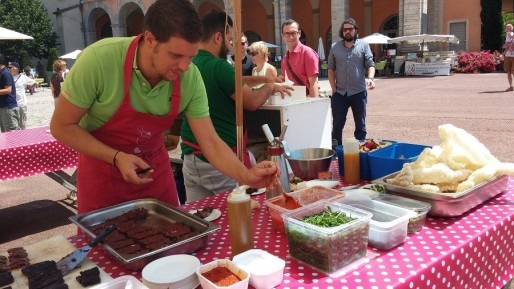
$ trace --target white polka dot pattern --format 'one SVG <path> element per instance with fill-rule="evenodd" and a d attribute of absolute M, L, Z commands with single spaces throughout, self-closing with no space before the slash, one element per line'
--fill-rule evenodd
<path fill-rule="evenodd" d="M 265 205 L 253 212 L 255 248 L 263 249 L 285 260 L 286 266 L 282 284 L 275 288 L 346 288 L 350 289 L 363 288 L 500 288 L 514 276 L 514 179 L 510 177 L 507 191 L 459 217 L 445 219 L 429 217 L 423 229 L 418 233 L 408 235 L 406 242 L 399 246 L 388 251 L 380 251 L 367 247 L 371 254 L 376 256 L 363 265 L 336 278 L 332 278 L 306 265 L 288 257 L 287 240 L 285 235 L 276 231 L 271 228 L 271 220 Z M 221 226 L 221 230 L 211 235 L 206 246 L 194 254 L 204 263 L 221 258 L 231 258 L 226 205 L 227 194 L 221 194 L 186 205 L 185 209 L 213 206 L 222 210 L 223 214 L 215 223 Z M 100 248 L 95 248 L 88 257 L 114 278 L 126 274 L 141 278 L 140 272 L 129 272 L 109 258 Z M 86 240 L 82 234 L 69 239 L 78 247 L 84 245 Z M 265 194 L 253 197 L 263 204 Z"/>
<path fill-rule="evenodd" d="M 75 168 L 77 166 L 78 158 L 77 152 L 53 138 L 51 134 L 47 132 L 49 127 L 40 127 L 36 128 L 9 132 L 0 134 L 0 181 L 11 180 L 35 175 L 59 170 Z"/>

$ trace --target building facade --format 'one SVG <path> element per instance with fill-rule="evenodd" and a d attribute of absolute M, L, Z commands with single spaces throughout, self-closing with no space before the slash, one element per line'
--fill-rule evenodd
<path fill-rule="evenodd" d="M 343 20 L 348 17 L 354 17 L 360 28 L 360 38 L 378 32 L 393 37 L 420 34 L 454 34 L 460 40 L 459 44 L 434 43 L 424 49 L 463 51 L 480 51 L 481 35 L 480 0 L 296 0 L 255 0 L 249 1 L 241 0 L 241 30 L 247 34 L 250 42 L 261 40 L 275 44 L 280 47 L 273 52 L 280 56 L 284 47 L 280 31 L 281 25 L 285 20 L 292 18 L 299 22 L 302 33 L 302 41 L 313 48 L 317 48 L 320 36 L 324 44 L 325 53 L 327 56 L 332 43 L 339 40 L 338 31 Z M 102 38 L 116 36 L 133 36 L 142 32 L 141 28 L 144 15 L 154 0 L 55 0 L 53 1 L 42 1 L 48 10 L 61 43 L 60 50 L 61 55 L 76 49 L 81 49 Z M 233 0 L 191 0 L 197 8 L 201 16 L 213 10 L 221 10 L 233 15 Z M 513 0 L 503 0 L 503 11 L 514 11 Z M 419 45 L 411 46 L 399 47 L 400 51 L 414 51 L 422 49 Z"/>

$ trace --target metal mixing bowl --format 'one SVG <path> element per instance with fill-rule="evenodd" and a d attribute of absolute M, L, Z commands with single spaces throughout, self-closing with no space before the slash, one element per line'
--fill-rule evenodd
<path fill-rule="evenodd" d="M 306 180 L 317 179 L 319 172 L 325 172 L 329 170 L 332 158 L 335 153 L 332 149 L 318 148 L 307 148 L 305 149 L 290 150 L 290 155 L 286 157 L 288 159 L 289 163 L 294 175 L 302 179 Z"/>

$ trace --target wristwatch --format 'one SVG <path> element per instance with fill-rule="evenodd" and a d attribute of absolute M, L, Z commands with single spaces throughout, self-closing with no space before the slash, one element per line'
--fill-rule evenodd
<path fill-rule="evenodd" d="M 369 80 L 374 81 L 374 78 L 368 78 Z"/>

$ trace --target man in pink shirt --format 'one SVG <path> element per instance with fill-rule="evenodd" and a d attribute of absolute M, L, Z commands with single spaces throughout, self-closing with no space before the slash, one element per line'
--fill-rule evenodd
<path fill-rule="evenodd" d="M 287 51 L 282 61 L 281 66 L 282 75 L 285 76 L 296 85 L 304 85 L 307 89 L 308 96 L 313 97 L 318 97 L 319 93 L 318 77 L 319 67 L 319 57 L 316 51 L 300 42 L 301 31 L 298 22 L 292 19 L 288 19 L 282 25 L 282 37 L 287 47 Z"/>

